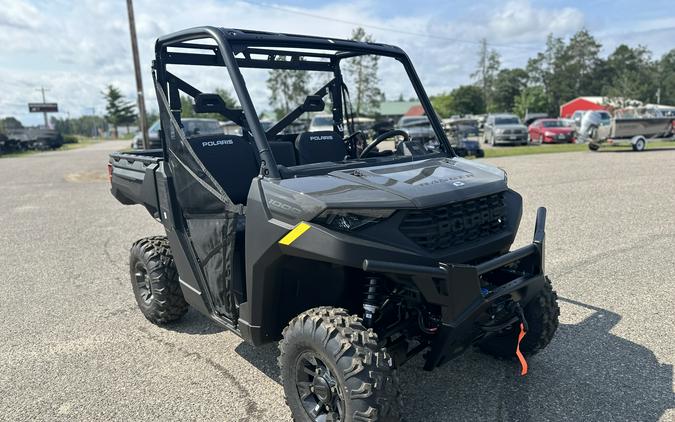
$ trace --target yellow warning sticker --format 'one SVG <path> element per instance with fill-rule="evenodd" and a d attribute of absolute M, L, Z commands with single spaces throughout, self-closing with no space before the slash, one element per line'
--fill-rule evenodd
<path fill-rule="evenodd" d="M 280 244 L 288 246 L 289 245 L 307 231 L 311 226 L 304 222 L 300 222 L 279 241 L 279 245 Z"/>

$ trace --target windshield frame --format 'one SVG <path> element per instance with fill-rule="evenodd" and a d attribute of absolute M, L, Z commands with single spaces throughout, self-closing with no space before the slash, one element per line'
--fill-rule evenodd
<path fill-rule="evenodd" d="M 401 63 L 428 118 L 444 154 L 451 157 L 456 156 L 409 57 L 398 47 L 382 44 L 309 36 L 260 32 L 207 26 L 193 28 L 160 37 L 155 44 L 156 59 L 152 67 L 159 86 L 170 100 L 172 110 L 181 108 L 174 100 L 178 91 L 167 86 L 177 79 L 165 69 L 168 64 L 175 64 L 225 67 L 229 75 L 248 127 L 246 128 L 252 137 L 261 161 L 261 176 L 280 180 L 281 175 L 267 138 L 248 90 L 240 68 L 250 67 L 254 68 L 332 71 L 341 83 L 340 60 L 367 54 L 392 57 Z M 268 60 L 254 58 L 253 54 L 264 53 L 290 56 L 289 50 L 299 56 L 329 59 L 329 61 L 307 60 L 276 61 L 272 54 Z M 200 94 L 198 90 L 180 80 L 179 89 L 189 94 Z M 334 122 L 343 122 L 343 107 L 334 107 Z M 201 49 L 203 54 L 170 51 L 168 49 Z M 190 41 L 211 39 L 215 44 L 194 43 Z M 412 160 L 429 158 L 425 155 L 411 158 Z M 329 55 L 322 51 L 334 51 Z"/>

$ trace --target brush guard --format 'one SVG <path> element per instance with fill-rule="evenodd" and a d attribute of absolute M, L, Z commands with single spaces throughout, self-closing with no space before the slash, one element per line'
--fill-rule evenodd
<path fill-rule="evenodd" d="M 441 310 L 441 324 L 430 345 L 430 350 L 425 356 L 424 370 L 432 370 L 460 354 L 473 343 L 487 335 L 519 321 L 519 317 L 517 311 L 510 320 L 497 326 L 479 325 L 477 321 L 493 304 L 508 299 L 523 309 L 545 284 L 544 265 L 545 229 L 546 209 L 542 207 L 537 210 L 537 214 L 533 242 L 528 245 L 475 265 L 462 265 L 439 263 L 438 267 L 422 266 L 364 259 L 363 268 L 366 272 L 387 274 L 399 279 L 407 279 L 414 283 L 428 303 L 438 305 Z M 500 272 L 505 272 L 512 275 L 512 279 L 489 291 L 482 288 L 481 281 Z"/>

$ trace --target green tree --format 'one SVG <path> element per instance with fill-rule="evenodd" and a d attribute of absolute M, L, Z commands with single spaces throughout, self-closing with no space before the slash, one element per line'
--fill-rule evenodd
<path fill-rule="evenodd" d="M 383 95 L 379 87 L 378 66 L 379 56 L 368 54 L 354 57 L 345 60 L 345 72 L 350 84 L 355 89 L 351 96 L 354 103 L 354 109 L 357 116 L 374 114 L 382 101 Z M 363 28 L 359 27 L 352 31 L 351 39 L 355 41 L 366 42 L 372 42 L 374 41 L 371 35 L 366 33 Z"/>
<path fill-rule="evenodd" d="M 112 125 L 114 139 L 118 137 L 118 131 L 117 129 L 119 125 L 124 125 L 128 126 L 136 121 L 137 116 L 135 112 L 135 105 L 131 102 L 125 100 L 122 95 L 119 89 L 112 85 L 108 85 L 102 94 L 106 102 L 106 113 L 105 117 L 106 121 Z"/>
<path fill-rule="evenodd" d="M 553 115 L 557 114 L 561 103 L 562 92 L 562 87 L 561 78 L 565 77 L 562 71 L 563 60 L 562 56 L 565 46 L 564 41 L 560 38 L 549 34 L 547 38 L 546 47 L 545 51 L 539 53 L 534 57 L 528 60 L 526 70 L 529 76 L 529 84 L 542 86 L 547 97 L 548 108 L 547 112 Z"/>
<path fill-rule="evenodd" d="M 561 62 L 559 67 L 561 71 L 556 76 L 560 79 L 561 95 L 562 101 L 568 101 L 578 96 L 587 95 L 596 95 L 600 93 L 600 84 L 602 81 L 595 78 L 597 69 L 601 62 L 599 55 L 601 45 L 586 29 L 582 29 L 574 34 L 563 50 L 560 58 Z"/>
<path fill-rule="evenodd" d="M 659 93 L 659 102 L 663 104 L 675 104 L 675 49 L 673 49 L 663 55 L 658 65 L 658 77 L 659 85 L 657 89 Z"/>
<path fill-rule="evenodd" d="M 13 117 L 7 117 L 5 118 L 0 119 L 0 132 L 3 132 L 8 130 L 24 128 L 21 122 L 17 119 Z"/>
<path fill-rule="evenodd" d="M 450 93 L 442 93 L 435 96 L 430 97 L 433 107 L 440 117 L 447 118 L 458 113 L 456 113 L 454 104 L 453 97 Z"/>
<path fill-rule="evenodd" d="M 309 72 L 298 70 L 274 69 L 269 72 L 267 83 L 267 87 L 270 92 L 270 103 L 274 108 L 277 118 L 281 118 L 293 109 L 303 103 L 306 97 L 310 94 L 309 89 L 310 77 Z M 276 60 L 286 60 L 286 57 L 280 56 Z"/>
<path fill-rule="evenodd" d="M 484 37 L 481 41 L 479 52 L 479 58 L 476 71 L 470 76 L 476 80 L 476 83 L 481 89 L 483 101 L 488 111 L 492 111 L 493 107 L 492 98 L 494 81 L 497 73 L 500 67 L 500 57 L 496 50 L 488 48 L 487 41 Z"/>
<path fill-rule="evenodd" d="M 655 102 L 657 91 L 659 87 L 659 66 L 651 58 L 651 53 L 644 45 L 634 48 L 621 44 L 607 59 L 607 70 L 608 82 L 602 93 L 621 105 L 626 100 L 638 100 L 644 102 Z"/>
<path fill-rule="evenodd" d="M 486 109 L 481 88 L 474 85 L 463 85 L 453 90 L 451 93 L 454 110 L 457 114 L 480 114 L 485 113 Z"/>
<path fill-rule="evenodd" d="M 515 100 L 526 86 L 528 79 L 528 73 L 523 69 L 516 68 L 512 69 L 501 69 L 494 80 L 494 89 L 493 96 L 494 110 L 501 111 L 511 112 L 515 104 Z"/>
<path fill-rule="evenodd" d="M 74 118 L 61 118 L 51 117 L 51 126 L 59 132 L 65 135 L 77 135 L 93 137 L 99 136 L 99 131 L 105 130 L 107 125 L 105 120 L 103 117 L 95 115 L 86 115 Z"/>
<path fill-rule="evenodd" d="M 515 99 L 513 111 L 522 118 L 528 113 L 537 112 L 548 112 L 549 109 L 548 98 L 542 85 L 533 86 L 525 87 Z"/>
<path fill-rule="evenodd" d="M 181 107 L 181 118 L 193 118 L 197 117 L 202 118 L 208 118 L 223 121 L 227 120 L 224 116 L 218 113 L 199 113 L 195 112 L 193 99 L 189 96 L 185 95 L 180 95 Z M 238 107 L 238 103 L 236 100 L 228 90 L 221 88 L 216 88 L 214 92 L 221 97 L 227 107 L 232 109 Z"/>

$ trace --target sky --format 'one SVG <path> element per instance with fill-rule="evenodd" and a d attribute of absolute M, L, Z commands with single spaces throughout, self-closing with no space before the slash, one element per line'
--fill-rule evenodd
<path fill-rule="evenodd" d="M 672 10 L 672 1 L 655 0 L 645 3 L 633 0 L 566 1 L 490 0 L 483 1 L 373 0 L 312 1 L 306 0 L 277 1 L 239 0 L 159 1 L 135 0 L 134 4 L 145 93 L 149 109 L 156 109 L 150 71 L 154 41 L 158 36 L 188 27 L 206 25 L 345 38 L 360 24 L 379 42 L 398 45 L 408 53 L 430 96 L 470 82 L 477 62 L 478 42 L 483 38 L 500 53 L 503 67 L 525 66 L 528 58 L 543 50 L 547 34 L 568 38 L 579 29 L 586 28 L 603 44 L 603 57 L 621 43 L 647 46 L 656 58 L 675 47 L 675 16 L 664 11 Z M 129 100 L 135 100 L 135 86 L 126 5 L 124 0 L 0 0 L 0 117 L 15 116 L 28 126 L 41 123 L 43 115 L 28 112 L 27 103 L 41 101 L 40 87 L 45 86 L 47 102 L 59 102 L 58 118 L 104 113 L 104 102 L 101 92 L 109 83 L 119 87 Z M 265 92 L 262 86 L 256 88 L 257 96 Z"/>

